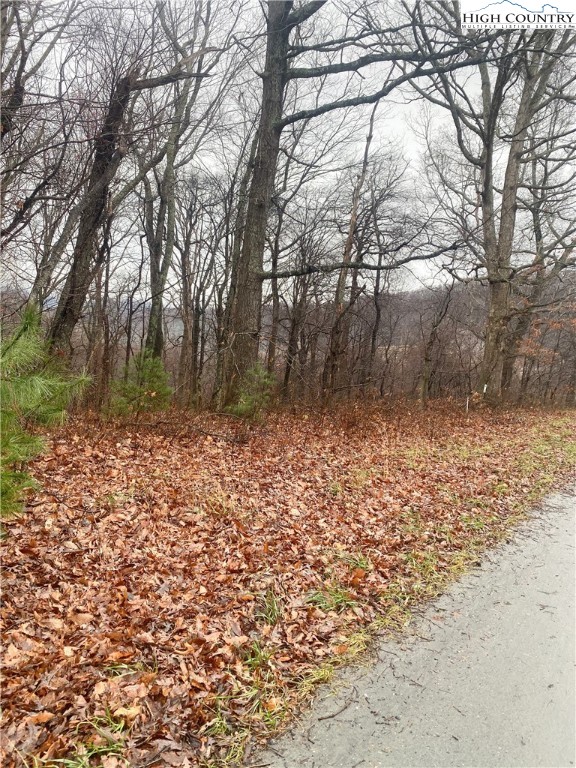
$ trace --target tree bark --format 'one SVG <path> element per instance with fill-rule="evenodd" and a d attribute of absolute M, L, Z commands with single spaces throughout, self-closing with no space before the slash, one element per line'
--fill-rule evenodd
<path fill-rule="evenodd" d="M 235 314 L 237 290 L 238 271 L 240 263 L 248 203 L 249 187 L 252 176 L 258 143 L 258 134 L 256 130 L 250 144 L 249 154 L 238 188 L 238 197 L 232 235 L 232 246 L 229 261 L 230 274 L 228 295 L 224 306 L 223 298 L 224 286 L 219 293 L 218 304 L 221 309 L 218 314 L 217 341 L 218 346 L 215 379 L 211 402 L 219 409 L 225 404 L 227 384 L 226 379 L 233 369 L 231 344 L 232 332 L 232 320 Z M 232 186 L 231 197 L 235 196 Z"/>
<path fill-rule="evenodd" d="M 86 297 L 95 273 L 102 263 L 97 256 L 97 233 L 105 217 L 109 192 L 109 185 L 117 170 L 124 154 L 118 146 L 123 117 L 130 98 L 132 85 L 135 81 L 135 75 L 131 74 L 119 79 L 112 93 L 103 127 L 96 139 L 94 159 L 88 183 L 87 202 L 81 218 L 72 258 L 72 264 L 65 283 L 48 336 L 51 347 L 61 350 L 66 356 L 70 350 L 73 331 L 80 318 Z"/>
<path fill-rule="evenodd" d="M 248 201 L 242 248 L 238 263 L 236 287 L 232 312 L 229 368 L 225 376 L 227 387 L 225 402 L 232 401 L 244 376 L 258 362 L 261 315 L 263 255 L 265 246 L 267 221 L 274 184 L 280 144 L 281 129 L 278 125 L 281 119 L 287 78 L 289 36 L 294 25 L 290 19 L 293 2 L 268 2 L 267 41 L 265 70 L 262 76 L 263 86 L 262 105 L 258 129 L 258 143 Z"/>
<path fill-rule="evenodd" d="M 430 391 L 430 382 L 434 371 L 433 362 L 433 352 L 438 340 L 439 329 L 448 311 L 454 284 L 450 284 L 447 288 L 433 319 L 432 326 L 426 342 L 424 352 L 423 365 L 418 385 L 419 402 L 424 409 L 427 404 Z"/>
<path fill-rule="evenodd" d="M 479 391 L 488 401 L 497 402 L 501 399 L 505 364 L 507 333 L 511 315 L 509 303 L 511 279 L 511 262 L 515 233 L 521 165 L 529 127 L 542 106 L 550 76 L 561 46 L 555 51 L 551 51 L 554 34 L 547 30 L 534 34 L 530 48 L 526 53 L 524 80 L 519 103 L 511 135 L 503 186 L 497 240 L 493 242 L 495 206 L 492 192 L 490 203 L 483 212 L 490 303 L 483 358 L 479 383 Z M 490 154 L 494 151 L 494 136 L 491 126 L 495 126 L 501 104 L 504 85 L 509 76 L 509 65 L 503 64 L 501 68 L 488 114 L 490 118 L 487 123 Z M 491 170 L 492 156 L 486 158 L 485 167 Z M 486 240 L 488 229 L 490 233 Z"/>

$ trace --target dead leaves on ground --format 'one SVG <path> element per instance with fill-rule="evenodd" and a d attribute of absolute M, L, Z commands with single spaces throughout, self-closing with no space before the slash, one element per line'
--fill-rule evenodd
<path fill-rule="evenodd" d="M 450 568 L 461 551 L 490 542 L 530 491 L 570 472 L 569 447 L 575 424 L 574 416 L 522 411 L 465 415 L 448 409 L 426 414 L 351 407 L 331 415 L 277 415 L 251 430 L 227 422 L 214 426 L 207 415 L 183 428 L 182 417 L 158 428 L 116 428 L 75 421 L 53 436 L 50 449 L 32 468 L 41 485 L 25 517 L 12 525 L 3 549 L 4 701 L 2 746 L 9 766 L 75 756 L 74 766 L 202 765 L 241 755 L 247 733 L 276 727 L 298 697 L 298 681 L 325 659 L 347 653 L 349 636 L 395 603 L 416 596 L 437 573 Z"/>

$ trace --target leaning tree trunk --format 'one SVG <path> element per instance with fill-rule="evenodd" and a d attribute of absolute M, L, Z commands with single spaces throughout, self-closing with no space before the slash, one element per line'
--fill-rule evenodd
<path fill-rule="evenodd" d="M 66 354 L 70 354 L 72 334 L 81 314 L 92 281 L 102 262 L 97 256 L 97 235 L 108 208 L 112 206 L 109 197 L 109 187 L 127 150 L 122 141 L 122 126 L 128 104 L 133 93 L 152 89 L 186 79 L 200 78 L 203 76 L 177 67 L 166 75 L 138 80 L 134 71 L 118 79 L 113 90 L 102 129 L 95 140 L 94 158 L 84 197 L 80 204 L 72 210 L 64 227 L 64 234 L 71 233 L 79 218 L 78 232 L 73 253 L 72 262 L 48 336 L 49 344 Z"/>
<path fill-rule="evenodd" d="M 66 354 L 70 351 L 73 331 L 81 316 L 82 310 L 92 281 L 97 270 L 101 265 L 101 258 L 97 258 L 97 237 L 98 231 L 106 215 L 109 185 L 122 159 L 123 153 L 118 146 L 119 138 L 123 117 L 130 98 L 134 75 L 129 75 L 118 80 L 113 91 L 102 130 L 95 140 L 95 150 L 94 159 L 87 187 L 86 204 L 81 217 L 73 254 L 72 263 L 48 335 L 51 346 L 60 350 Z M 102 257 L 106 251 L 101 250 Z"/>

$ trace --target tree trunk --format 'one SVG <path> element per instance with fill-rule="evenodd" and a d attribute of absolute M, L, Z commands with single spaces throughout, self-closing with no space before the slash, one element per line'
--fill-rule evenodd
<path fill-rule="evenodd" d="M 226 375 L 227 390 L 225 398 L 226 403 L 232 401 L 244 376 L 258 362 L 261 315 L 263 257 L 266 238 L 266 229 L 271 197 L 273 192 L 280 142 L 281 129 L 279 125 L 282 115 L 287 68 L 288 43 L 292 25 L 288 22 L 293 2 L 268 2 L 267 43 L 265 70 L 262 76 L 263 82 L 262 106 L 258 129 L 258 145 L 249 195 L 242 247 L 237 270 L 237 281 L 231 320 L 231 357 Z"/>
<path fill-rule="evenodd" d="M 343 359 L 347 348 L 348 334 L 347 312 L 356 298 L 353 290 L 351 294 L 349 303 L 345 306 L 345 289 L 349 268 L 345 266 L 339 273 L 335 296 L 335 309 L 336 315 L 330 334 L 329 347 L 322 378 L 323 388 L 326 393 L 333 393 L 341 384 L 340 378 Z M 367 175 L 370 144 L 372 140 L 375 115 L 378 103 L 372 109 L 369 124 L 369 129 L 365 145 L 362 167 L 353 191 L 352 207 L 347 237 L 342 260 L 345 265 L 350 264 L 353 250 L 361 193 Z M 354 274 L 354 280 L 357 281 L 357 270 Z"/>
<path fill-rule="evenodd" d="M 308 292 L 308 277 L 300 278 L 300 286 L 297 281 L 293 294 L 293 314 L 290 326 L 287 352 L 286 363 L 283 380 L 282 389 L 282 396 L 284 400 L 288 399 L 290 391 L 290 381 L 293 370 L 298 357 L 299 347 L 299 342 L 306 311 Z"/>
<path fill-rule="evenodd" d="M 270 335 L 268 344 L 267 361 L 267 371 L 274 377 L 275 371 L 277 347 L 280 317 L 280 298 L 277 278 L 272 278 L 271 283 L 272 305 L 272 311 Z M 275 236 L 271 251 L 272 256 L 271 263 L 272 271 L 276 273 L 278 266 L 278 260 L 280 249 L 280 237 L 282 229 L 283 219 L 283 210 L 280 209 Z"/>
<path fill-rule="evenodd" d="M 132 93 L 154 88 L 198 76 L 188 71 L 176 68 L 166 75 L 142 80 L 138 80 L 134 71 L 118 79 L 113 90 L 102 129 L 95 140 L 94 160 L 87 185 L 87 190 L 81 203 L 71 211 L 55 250 L 62 253 L 68 240 L 63 235 L 71 234 L 79 219 L 78 232 L 72 262 L 48 336 L 49 343 L 66 355 L 70 354 L 72 334 L 81 314 L 92 281 L 102 262 L 95 259 L 97 234 L 107 208 L 113 206 L 109 198 L 109 187 L 127 150 L 121 141 L 121 129 Z M 173 173 L 173 160 L 167 159 L 168 174 Z M 174 142 L 168 146 L 167 155 L 176 148 Z"/>
<path fill-rule="evenodd" d="M 189 228 L 181 251 L 181 309 L 183 325 L 183 333 L 181 342 L 177 382 L 177 400 L 180 406 L 185 408 L 190 405 L 192 397 L 192 347 L 193 325 L 192 288 L 192 272 L 190 260 L 191 236 L 191 228 Z"/>
<path fill-rule="evenodd" d="M 118 80 L 113 91 L 102 130 L 95 140 L 95 155 L 88 183 L 87 198 L 88 202 L 81 217 L 70 270 L 65 283 L 48 336 L 51 346 L 60 350 L 66 355 L 70 354 L 72 334 L 81 316 L 83 307 L 95 272 L 102 263 L 97 258 L 97 234 L 106 213 L 109 185 L 121 161 L 123 154 L 117 146 L 122 122 L 130 97 L 134 76 L 129 75 Z"/>
<path fill-rule="evenodd" d="M 502 380 L 504 361 L 504 348 L 507 331 L 508 315 L 508 304 L 509 286 L 507 282 L 492 282 L 489 287 L 490 304 L 488 320 L 486 330 L 483 359 L 479 384 L 479 391 L 488 401 L 497 402 L 501 397 Z"/>
<path fill-rule="evenodd" d="M 495 206 L 492 192 L 490 192 L 490 205 L 484 205 L 483 216 L 485 232 L 489 229 L 490 235 L 487 245 L 487 269 L 490 288 L 490 304 L 484 351 L 478 390 L 488 400 L 494 402 L 501 400 L 504 368 L 507 328 L 510 319 L 509 308 L 511 265 L 517 214 L 519 181 L 525 142 L 530 124 L 541 107 L 555 58 L 549 51 L 554 35 L 547 30 L 535 34 L 531 52 L 527 54 L 526 68 L 522 90 L 512 132 L 503 185 L 497 241 L 493 243 Z M 490 109 L 484 112 L 488 117 L 490 154 L 485 165 L 489 170 L 484 188 L 484 198 L 488 192 L 487 183 L 493 188 L 492 177 L 493 127 L 500 109 L 504 85 L 509 73 L 505 66 L 499 73 Z"/>
<path fill-rule="evenodd" d="M 146 203 L 149 209 L 145 218 L 147 225 L 147 236 L 150 252 L 150 285 L 152 297 L 148 329 L 144 348 L 152 357 L 162 358 L 164 347 L 163 320 L 163 296 L 169 271 L 172 263 L 175 237 L 175 177 L 174 166 L 178 145 L 176 128 L 181 129 L 178 121 L 175 125 L 167 142 L 166 163 L 160 186 L 160 203 L 155 223 L 152 217 L 153 203 L 151 186 L 148 180 L 145 180 L 146 195 Z M 182 99 L 177 117 L 178 119 L 186 101 Z"/>
<path fill-rule="evenodd" d="M 107 256 L 104 267 L 98 271 L 95 281 L 95 295 L 93 313 L 93 326 L 88 353 L 88 360 L 87 367 L 92 377 L 92 396 L 91 401 L 96 410 L 100 410 L 108 399 L 110 381 L 112 373 L 110 327 L 108 313 L 108 305 L 110 278 L 110 243 L 109 239 L 110 227 L 110 222 L 107 222 L 105 240 L 102 247 L 107 249 Z"/>
<path fill-rule="evenodd" d="M 434 371 L 433 364 L 433 352 L 438 340 L 439 329 L 448 311 L 450 303 L 452 291 L 454 284 L 448 287 L 439 307 L 434 317 L 429 335 L 425 345 L 423 364 L 418 386 L 419 400 L 422 407 L 425 408 L 427 404 L 430 391 L 430 383 L 432 375 Z"/>
<path fill-rule="evenodd" d="M 218 349 L 214 388 L 212 395 L 212 400 L 216 407 L 221 407 L 225 404 L 227 383 L 225 379 L 230 375 L 233 369 L 232 360 L 231 339 L 232 329 L 231 325 L 235 312 L 237 289 L 238 270 L 240 263 L 246 220 L 249 186 L 254 168 L 254 164 L 258 145 L 258 133 L 256 132 L 251 142 L 249 156 L 238 189 L 238 201 L 234 223 L 232 246 L 230 257 L 230 275 L 229 290 L 226 305 L 218 318 L 217 341 Z"/>

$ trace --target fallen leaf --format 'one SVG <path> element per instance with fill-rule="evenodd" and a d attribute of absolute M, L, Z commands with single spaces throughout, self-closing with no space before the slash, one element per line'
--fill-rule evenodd
<path fill-rule="evenodd" d="M 54 713 L 46 711 L 27 717 L 27 722 L 38 724 L 42 724 L 47 722 L 54 717 Z"/>
<path fill-rule="evenodd" d="M 119 717 L 125 717 L 129 721 L 134 719 L 141 713 L 142 709 L 140 706 L 135 706 L 133 707 L 119 707 L 113 711 L 114 716 Z"/>

